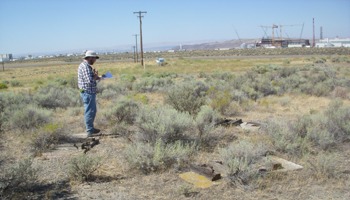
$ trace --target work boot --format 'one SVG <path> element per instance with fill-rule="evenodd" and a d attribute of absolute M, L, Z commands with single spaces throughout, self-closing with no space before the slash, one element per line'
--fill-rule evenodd
<path fill-rule="evenodd" d="M 88 133 L 87 137 L 95 137 L 103 135 L 100 133 L 100 129 L 93 129 L 93 131 Z"/>

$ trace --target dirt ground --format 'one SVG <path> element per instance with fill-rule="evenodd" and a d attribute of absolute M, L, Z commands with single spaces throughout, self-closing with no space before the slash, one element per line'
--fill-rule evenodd
<path fill-rule="evenodd" d="M 35 166 L 41 167 L 40 173 L 41 181 L 48 185 L 52 185 L 48 190 L 44 190 L 41 195 L 37 195 L 38 199 L 44 198 L 49 199 L 350 199 L 350 174 L 349 170 L 350 162 L 350 147 L 348 143 L 338 147 L 339 155 L 337 164 L 342 172 L 342 177 L 336 179 L 318 180 L 311 176 L 308 169 L 304 169 L 300 171 L 277 174 L 273 174 L 262 178 L 256 183 L 249 186 L 233 186 L 225 179 L 218 181 L 218 184 L 206 189 L 195 188 L 190 184 L 179 178 L 180 171 L 172 169 L 164 173 L 160 173 L 145 175 L 137 171 L 128 171 L 127 165 L 123 161 L 122 152 L 124 147 L 129 141 L 122 137 L 101 137 L 99 145 L 96 146 L 87 154 L 99 156 L 103 156 L 104 163 L 95 174 L 94 181 L 88 182 L 82 184 L 68 181 L 67 171 L 68 161 L 72 157 L 83 153 L 81 149 L 77 150 L 71 143 L 61 144 L 56 149 L 41 156 L 35 159 Z M 233 127 L 234 134 L 242 134 L 242 132 Z M 204 160 L 203 158 L 199 158 L 197 161 Z M 306 166 L 308 163 L 299 163 Z"/>
<path fill-rule="evenodd" d="M 67 173 L 70 159 L 84 153 L 82 149 L 74 147 L 74 142 L 79 146 L 85 139 L 81 119 L 77 117 L 73 119 L 68 119 L 71 132 L 68 136 L 70 138 L 67 142 L 60 144 L 54 149 L 34 159 L 33 167 L 39 168 L 39 181 L 44 184 L 33 193 L 29 193 L 26 199 L 204 199 L 305 199 L 350 199 L 350 142 L 345 143 L 332 150 L 336 158 L 336 165 L 340 175 L 336 178 L 319 177 L 310 164 L 308 160 L 292 160 L 305 167 L 303 170 L 271 174 L 261 177 L 253 183 L 248 185 L 231 185 L 230 181 L 225 177 L 217 182 L 214 186 L 205 189 L 197 188 L 181 179 L 178 174 L 189 170 L 185 169 L 180 170 L 173 168 L 165 172 L 153 173 L 147 175 L 135 170 L 131 170 L 125 162 L 123 151 L 131 141 L 125 137 L 116 137 L 106 136 L 100 137 L 100 143 L 87 152 L 88 155 L 102 157 L 103 165 L 95 172 L 92 181 L 81 183 L 72 181 Z M 282 97 L 268 97 L 262 102 L 256 102 L 258 110 L 252 110 L 239 117 L 247 121 L 258 121 L 273 117 L 273 113 L 283 113 L 288 117 L 294 116 L 298 113 L 306 114 L 312 110 L 321 110 L 325 109 L 330 100 L 309 96 L 287 96 L 290 100 L 287 106 L 280 103 Z M 217 149 L 236 139 L 246 137 L 255 137 L 259 139 L 261 133 L 251 133 L 243 131 L 238 127 L 231 127 L 223 130 L 223 145 L 218 144 L 214 152 L 203 152 L 194 159 L 195 163 L 201 164 L 218 159 Z M 15 136 L 6 135 L 6 143 L 2 143 L 1 154 L 10 157 L 26 157 L 29 153 L 22 147 L 25 140 L 17 140 Z M 111 131 L 107 129 L 102 132 L 107 134 Z M 349 105 L 348 100 L 343 103 Z"/>

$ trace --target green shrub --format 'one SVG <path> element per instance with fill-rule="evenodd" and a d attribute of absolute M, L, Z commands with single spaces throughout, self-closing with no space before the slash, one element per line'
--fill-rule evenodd
<path fill-rule="evenodd" d="M 199 136 L 198 141 L 199 139 L 199 145 L 204 147 L 209 145 L 207 145 L 211 138 L 210 133 L 214 130 L 215 126 L 216 123 L 219 117 L 218 113 L 214 111 L 211 107 L 207 106 L 202 106 L 195 119 L 195 122 L 199 132 Z"/>
<path fill-rule="evenodd" d="M 80 98 L 78 90 L 73 89 L 60 86 L 52 85 L 53 84 L 43 87 L 39 88 L 37 93 L 34 95 L 34 99 L 37 104 L 42 107 L 47 108 L 53 109 L 58 108 L 66 108 L 72 106 L 76 106 L 81 104 Z"/>
<path fill-rule="evenodd" d="M 54 80 L 56 84 L 63 86 L 67 85 L 68 83 L 69 82 L 65 79 L 61 78 L 57 78 Z"/>
<path fill-rule="evenodd" d="M 224 72 L 217 72 L 219 73 L 215 73 L 211 75 L 212 78 L 226 81 L 229 81 L 235 78 L 235 77 L 232 73 Z"/>
<path fill-rule="evenodd" d="M 239 103 L 240 104 L 244 101 L 248 100 L 249 99 L 247 95 L 247 94 L 240 90 L 233 90 L 231 93 L 232 100 L 233 100 Z"/>
<path fill-rule="evenodd" d="M 165 144 L 159 139 L 152 145 L 148 143 L 135 143 L 128 146 L 125 150 L 125 159 L 129 164 L 131 168 L 135 168 L 141 171 L 146 174 L 157 171 L 163 171 L 174 165 L 182 165 L 188 161 L 190 157 L 195 151 L 195 145 L 191 144 L 184 144 L 180 141 L 170 144 Z"/>
<path fill-rule="evenodd" d="M 168 77 L 163 78 L 159 78 L 151 76 L 152 77 L 147 77 L 142 79 L 138 82 L 135 82 L 132 87 L 133 87 L 133 90 L 144 93 L 145 92 L 151 92 L 155 91 L 160 90 L 169 86 L 173 84 L 173 81 Z"/>
<path fill-rule="evenodd" d="M 237 143 L 233 143 L 226 148 L 220 150 L 220 155 L 225 164 L 229 170 L 228 175 L 229 180 L 230 179 L 231 183 L 236 184 L 238 183 L 243 184 L 247 184 L 257 175 L 258 171 L 255 165 L 260 161 L 263 160 L 265 155 L 267 151 L 267 147 L 262 143 L 254 144 L 250 142 L 242 140 Z"/>
<path fill-rule="evenodd" d="M 83 110 L 83 108 L 81 107 L 73 107 L 69 109 L 69 115 L 72 116 L 77 116 L 81 115 L 81 114 Z"/>
<path fill-rule="evenodd" d="M 118 92 L 114 90 L 106 89 L 104 89 L 102 93 L 101 91 L 102 94 L 99 96 L 103 99 L 105 99 L 110 100 L 116 98 L 118 96 Z"/>
<path fill-rule="evenodd" d="M 3 98 L 2 99 L 0 95 L 0 132 L 1 134 L 4 130 L 2 129 L 4 129 L 5 121 L 6 117 L 5 119 L 5 106 Z"/>
<path fill-rule="evenodd" d="M 284 60 L 283 63 L 285 65 L 289 65 L 290 64 L 290 60 L 286 59 L 288 60 Z"/>
<path fill-rule="evenodd" d="M 131 100 L 127 98 L 121 98 L 117 100 L 115 104 L 105 115 L 106 118 L 111 122 L 115 122 L 119 123 L 124 122 L 129 124 L 133 124 L 136 118 L 139 108 L 138 104 L 132 100 Z"/>
<path fill-rule="evenodd" d="M 326 62 L 326 59 L 324 58 L 321 58 L 317 59 L 313 62 L 316 64 L 321 64 Z"/>
<path fill-rule="evenodd" d="M 49 122 L 50 120 L 50 112 L 47 110 L 42 109 L 34 106 L 28 106 L 23 109 L 19 110 L 15 110 L 12 114 L 8 119 L 7 123 L 10 128 L 16 129 L 20 129 L 24 130 L 37 128 Z"/>
<path fill-rule="evenodd" d="M 290 122 L 288 122 L 280 119 L 278 120 L 269 120 L 266 124 L 265 130 L 270 137 L 272 143 L 276 149 L 276 150 L 284 153 L 288 153 L 292 155 L 302 155 L 307 152 L 309 151 L 307 140 L 303 137 L 293 132 L 290 128 Z"/>
<path fill-rule="evenodd" d="M 138 102 L 142 103 L 143 104 L 148 104 L 149 100 L 147 96 L 145 94 L 137 93 L 132 95 L 131 96 L 130 98 L 135 101 Z"/>
<path fill-rule="evenodd" d="M 339 177 L 340 173 L 338 164 L 339 162 L 339 158 L 337 154 L 333 153 L 325 153 L 321 152 L 315 156 L 310 157 L 308 160 L 308 164 L 310 165 L 311 173 L 314 177 L 318 179 L 322 179 L 327 178 L 325 179 L 335 178 Z"/>
<path fill-rule="evenodd" d="M 130 125 L 123 123 L 118 123 L 114 125 L 110 131 L 110 134 L 119 136 L 123 137 L 127 137 L 130 136 L 131 133 L 134 133 L 128 129 L 130 129 Z"/>
<path fill-rule="evenodd" d="M 100 83 L 99 85 L 98 83 L 98 93 L 102 94 L 99 96 L 103 99 L 112 100 L 110 99 L 115 99 L 120 95 L 126 94 L 126 92 L 127 88 L 125 86 L 123 89 L 123 83 L 121 84 L 111 84 L 105 85 Z"/>
<path fill-rule="evenodd" d="M 0 89 L 7 89 L 8 87 L 6 83 L 0 83 Z"/>
<path fill-rule="evenodd" d="M 75 76 L 68 78 L 68 80 L 67 81 L 69 86 L 73 89 L 78 89 L 78 77 L 76 76 Z"/>
<path fill-rule="evenodd" d="M 221 91 L 213 88 L 212 90 L 211 87 L 208 91 L 208 96 L 210 96 L 210 104 L 212 108 L 213 108 L 222 114 L 224 113 L 224 112 L 230 104 L 231 102 L 231 96 L 229 92 L 230 91 Z"/>
<path fill-rule="evenodd" d="M 209 76 L 204 72 L 200 72 L 199 71 L 198 78 L 208 78 Z"/>
<path fill-rule="evenodd" d="M 32 99 L 30 95 L 25 93 L 4 92 L 3 92 L 1 93 L 0 94 L 0 99 L 2 99 L 2 102 L 6 110 L 10 110 L 21 109 L 31 103 L 32 103 Z"/>
<path fill-rule="evenodd" d="M 323 150 L 327 150 L 339 143 L 346 141 L 350 139 L 350 126 L 348 122 L 350 121 L 350 108 L 342 106 L 342 101 L 336 100 L 331 102 L 329 106 L 324 113 L 315 114 L 310 116 L 304 116 L 295 121 L 271 120 L 267 122 L 265 130 L 270 136 L 273 144 L 278 151 L 295 155 L 300 155 L 312 151 L 312 148 L 319 148 Z"/>
<path fill-rule="evenodd" d="M 349 63 L 349 61 L 350 61 L 348 57 L 344 56 L 338 57 L 340 56 L 336 57 L 332 57 L 331 59 L 331 62 L 338 63 Z"/>
<path fill-rule="evenodd" d="M 10 81 L 11 86 L 14 87 L 18 87 L 23 85 L 24 84 L 20 84 L 22 83 L 16 80 L 11 80 L 13 81 Z"/>
<path fill-rule="evenodd" d="M 346 107 L 344 106 L 342 101 L 340 100 L 335 100 L 330 103 L 330 104 L 324 113 L 327 118 L 327 128 L 330 133 L 334 134 L 335 140 L 339 142 L 342 142 L 347 140 L 350 139 L 350 122 L 349 124 L 350 118 L 350 107 Z"/>
<path fill-rule="evenodd" d="M 232 101 L 228 106 L 224 109 L 222 114 L 226 116 L 232 117 L 237 115 L 241 113 L 242 108 L 240 106 L 237 102 Z"/>
<path fill-rule="evenodd" d="M 144 140 L 148 141 L 152 143 L 155 143 L 157 139 L 162 138 L 163 141 L 170 142 L 183 138 L 185 131 L 192 127 L 193 123 L 193 119 L 189 114 L 185 113 L 181 113 L 176 110 L 172 108 L 167 106 L 163 107 L 158 107 L 154 108 L 149 106 L 144 106 L 146 107 L 141 108 L 138 115 L 137 114 L 136 123 L 139 128 L 141 133 Z"/>
<path fill-rule="evenodd" d="M 57 144 L 65 138 L 66 138 L 66 134 L 63 129 L 63 127 L 57 124 L 54 124 L 50 123 L 41 128 L 38 132 L 34 133 L 30 140 L 29 147 L 30 145 L 31 150 L 34 154 L 36 156 L 40 156 L 42 153 L 54 148 Z"/>
<path fill-rule="evenodd" d="M 273 86 L 271 80 L 268 80 L 270 79 L 263 77 L 265 78 L 260 78 L 254 88 L 257 93 L 261 93 L 263 95 L 261 96 L 266 96 L 273 95 L 277 93 L 275 88 Z"/>
<path fill-rule="evenodd" d="M 38 85 L 43 85 L 45 83 L 41 80 L 37 80 L 36 83 Z"/>
<path fill-rule="evenodd" d="M 19 112 L 24 109 L 29 105 L 31 105 L 31 98 L 29 95 L 21 93 L 15 94 L 17 93 L 9 92 L 3 92 L 1 93 L 0 94 L 0 129 L 3 130 L 7 127 L 8 128 L 10 128 L 11 123 L 10 121 L 13 116 L 14 113 Z"/>
<path fill-rule="evenodd" d="M 199 82 L 200 83 L 193 84 L 195 83 L 182 83 L 184 84 L 177 85 L 171 88 L 166 95 L 166 102 L 177 110 L 181 112 L 187 112 L 191 114 L 191 115 L 195 115 L 199 110 L 201 106 L 205 104 L 206 99 L 205 98 L 205 93 L 208 89 L 206 88 L 204 84 Z"/>
<path fill-rule="evenodd" d="M 242 91 L 246 94 L 249 99 L 256 101 L 259 97 L 260 96 L 259 92 L 258 92 L 253 88 L 248 85 L 244 85 L 246 86 L 243 86 Z"/>
<path fill-rule="evenodd" d="M 38 170 L 37 168 L 33 168 L 31 159 L 24 159 L 15 164 L 9 168 L 1 169 L 3 170 L 0 177 L 0 197 L 6 197 L 10 199 L 14 194 L 19 192 L 28 190 L 34 186 L 39 182 L 38 179 Z"/>
<path fill-rule="evenodd" d="M 155 75 L 155 77 L 160 78 L 164 78 L 168 77 L 172 78 L 176 78 L 179 76 L 175 73 L 167 72 L 161 72 L 163 73 L 159 73 Z"/>
<path fill-rule="evenodd" d="M 143 79 L 144 78 L 147 77 L 150 77 L 154 75 L 154 74 L 150 72 L 146 72 L 142 74 Z"/>
<path fill-rule="evenodd" d="M 307 139 L 322 149 L 325 150 L 329 149 L 335 145 L 336 143 L 335 139 L 334 134 L 330 133 L 327 129 L 325 124 L 321 124 L 324 123 L 322 122 L 327 123 L 327 122 L 322 115 L 322 117 L 318 116 L 321 118 L 316 121 L 318 122 L 314 122 L 314 126 L 308 128 L 307 137 Z"/>
<path fill-rule="evenodd" d="M 128 74 L 121 74 L 120 76 L 120 80 L 124 82 L 134 82 L 136 79 L 136 77 L 132 75 Z"/>
<path fill-rule="evenodd" d="M 318 96 L 327 96 L 337 87 L 347 87 L 349 81 L 337 74 L 337 72 L 334 67 L 330 66 L 317 65 L 315 66 L 305 66 L 301 68 L 293 67 L 281 67 L 270 65 L 264 66 L 255 66 L 252 70 L 234 78 L 235 79 L 229 81 L 232 97 L 235 98 L 234 92 L 238 90 L 242 93 L 240 96 L 244 96 L 255 101 L 259 98 L 270 95 L 283 95 L 284 93 L 295 92 Z M 221 83 L 215 85 L 223 85 Z"/>
<path fill-rule="evenodd" d="M 71 159 L 69 163 L 69 172 L 68 170 L 69 175 L 72 180 L 81 182 L 90 181 L 93 177 L 93 173 L 100 167 L 102 163 L 100 162 L 102 161 L 101 157 L 92 156 L 85 154 L 83 154 L 78 156 Z"/>
<path fill-rule="evenodd" d="M 120 85 L 122 89 L 123 88 L 124 88 L 128 90 L 132 90 L 133 88 L 133 83 L 135 83 L 136 79 L 136 77 L 132 75 L 128 74 L 121 74 L 120 77 L 120 81 L 118 85 Z"/>
<path fill-rule="evenodd" d="M 336 98 L 349 99 L 350 97 L 348 94 L 349 93 L 349 89 L 345 87 L 338 86 L 333 90 L 333 94 L 332 96 Z"/>

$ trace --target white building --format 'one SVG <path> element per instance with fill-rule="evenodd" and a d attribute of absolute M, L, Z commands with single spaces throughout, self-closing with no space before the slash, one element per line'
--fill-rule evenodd
<path fill-rule="evenodd" d="M 327 38 L 323 39 L 318 41 L 320 42 L 316 42 L 315 47 L 323 48 L 328 47 L 346 47 L 350 48 L 350 38 L 336 38 L 332 39 Z"/>
<path fill-rule="evenodd" d="M 2 62 L 11 61 L 13 58 L 12 54 L 0 54 L 0 62 Z"/>

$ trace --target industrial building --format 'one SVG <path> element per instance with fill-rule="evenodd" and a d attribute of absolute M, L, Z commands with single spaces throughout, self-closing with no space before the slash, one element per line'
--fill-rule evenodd
<path fill-rule="evenodd" d="M 4 62 L 13 60 L 13 58 L 12 54 L 0 54 L 0 62 Z"/>
<path fill-rule="evenodd" d="M 275 39 L 273 40 L 269 38 L 262 38 L 257 44 L 256 42 L 256 47 L 273 48 L 277 48 L 277 47 L 281 48 L 292 47 L 310 47 L 310 44 L 309 39 Z"/>
<path fill-rule="evenodd" d="M 342 38 L 344 39 L 339 38 L 329 39 L 330 38 L 327 38 L 317 41 L 315 47 L 321 48 L 332 47 L 346 47 L 350 48 L 350 38 Z"/>
<path fill-rule="evenodd" d="M 278 25 L 272 24 L 272 26 L 259 26 L 261 27 L 265 34 L 263 38 L 258 42 L 256 43 L 256 47 L 269 48 L 278 48 L 297 47 L 310 47 L 310 43 L 309 39 L 302 39 L 302 35 L 304 26 L 304 24 L 284 25 Z M 290 38 L 285 29 L 287 27 L 295 27 L 293 26 L 301 27 L 301 31 L 299 37 Z M 271 28 L 272 31 L 270 36 L 267 34 Z M 276 31 L 279 29 L 279 32 Z M 283 36 L 287 36 L 288 37 L 283 37 Z"/>

